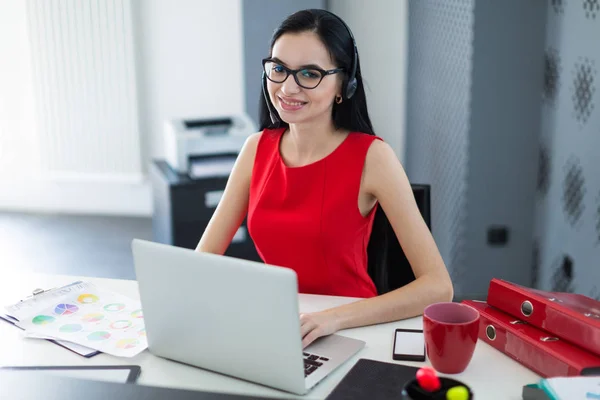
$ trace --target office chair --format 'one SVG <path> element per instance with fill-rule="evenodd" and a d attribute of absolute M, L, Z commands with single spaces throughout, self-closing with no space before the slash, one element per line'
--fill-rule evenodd
<path fill-rule="evenodd" d="M 373 231 L 371 235 L 367 249 L 368 265 L 368 272 L 376 287 L 379 294 L 383 294 L 403 286 L 415 280 L 415 276 L 403 250 L 390 223 L 381 207 L 378 207 L 375 218 L 376 223 L 382 223 L 386 228 L 379 231 Z M 426 224 L 431 232 L 431 216 L 430 185 L 422 184 L 412 184 L 413 193 L 418 207 L 423 217 Z"/>

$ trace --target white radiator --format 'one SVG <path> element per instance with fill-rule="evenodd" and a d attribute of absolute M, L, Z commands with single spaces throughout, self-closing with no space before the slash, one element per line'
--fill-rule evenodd
<path fill-rule="evenodd" d="M 31 48 L 34 95 L 36 99 L 37 131 L 39 136 L 41 171 L 47 178 L 59 180 L 132 182 L 141 178 L 141 154 L 138 122 L 131 0 L 27 0 L 27 17 Z"/>

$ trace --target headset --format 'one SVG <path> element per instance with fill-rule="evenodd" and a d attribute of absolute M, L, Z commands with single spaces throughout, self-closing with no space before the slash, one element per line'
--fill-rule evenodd
<path fill-rule="evenodd" d="M 319 10 L 326 12 L 337 19 L 343 24 L 349 35 L 352 41 L 353 47 L 353 59 L 349 75 L 344 80 L 342 87 L 344 88 L 342 95 L 344 100 L 350 99 L 356 92 L 358 85 L 356 75 L 358 60 L 358 52 L 355 39 L 348 25 L 337 15 L 327 10 Z M 262 90 L 270 116 L 272 123 L 279 127 L 280 121 L 272 107 L 267 92 L 267 77 L 263 69 L 262 76 Z"/>

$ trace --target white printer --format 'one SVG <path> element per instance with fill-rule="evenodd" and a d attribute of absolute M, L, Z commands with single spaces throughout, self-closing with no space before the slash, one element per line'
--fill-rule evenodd
<path fill-rule="evenodd" d="M 192 119 L 172 119 L 165 121 L 164 127 L 166 160 L 172 169 L 182 174 L 189 174 L 191 178 L 198 178 L 208 176 L 228 176 L 235 160 L 235 156 L 239 153 L 245 141 L 250 134 L 257 132 L 257 127 L 246 113 L 238 115 L 226 116 L 214 116 Z"/>

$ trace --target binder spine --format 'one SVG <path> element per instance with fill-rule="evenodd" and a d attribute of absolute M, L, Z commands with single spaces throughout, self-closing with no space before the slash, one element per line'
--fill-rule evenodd
<path fill-rule="evenodd" d="M 466 300 L 462 302 L 480 311 L 480 321 L 479 338 L 504 354 L 510 357 L 543 377 L 568 376 L 580 376 L 597 370 L 600 365 L 600 357 L 593 354 L 573 344 L 563 340 L 546 331 L 542 330 L 497 309 L 484 302 Z"/>
<path fill-rule="evenodd" d="M 577 371 L 572 368 L 565 362 L 544 351 L 533 343 L 526 337 L 520 337 L 510 332 L 505 325 L 482 314 L 479 334 L 479 338 L 506 355 L 543 377 L 560 376 L 567 376 L 578 375 Z"/>
<path fill-rule="evenodd" d="M 592 324 L 596 322 L 591 319 L 596 315 L 585 316 L 579 315 L 575 312 L 570 313 L 561 308 L 559 299 L 552 300 L 548 299 L 540 300 L 536 295 L 524 293 L 517 287 L 505 285 L 493 279 L 489 286 L 487 304 L 515 317 L 519 318 L 540 329 L 544 330 L 561 339 L 566 340 L 600 356 L 600 329 Z"/>

